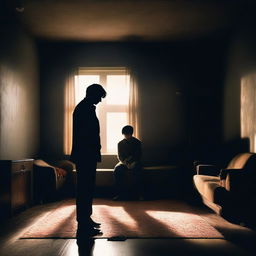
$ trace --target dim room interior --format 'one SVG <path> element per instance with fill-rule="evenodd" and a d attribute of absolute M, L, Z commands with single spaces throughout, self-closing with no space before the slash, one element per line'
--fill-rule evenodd
<path fill-rule="evenodd" d="M 65 256 L 82 255 L 76 245 L 75 232 L 76 226 L 75 213 L 76 165 L 69 160 L 72 144 L 72 114 L 75 107 L 85 96 L 86 88 L 93 83 L 101 83 L 108 94 L 97 107 L 97 114 L 100 124 L 102 162 L 97 165 L 95 192 L 93 208 L 95 220 L 102 222 L 103 236 L 96 236 L 90 255 L 220 255 L 255 255 L 256 150 L 256 61 L 255 4 L 253 0 L 87 0 L 5 0 L 0 2 L 0 223 L 0 255 L 52 255 Z M 128 124 L 134 126 L 134 136 L 142 141 L 143 180 L 145 191 L 143 201 L 132 197 L 122 201 L 112 201 L 115 191 L 113 171 L 117 162 L 117 143 L 122 139 L 121 128 Z M 132 175 L 126 175 L 126 189 L 132 196 L 134 181 Z"/>

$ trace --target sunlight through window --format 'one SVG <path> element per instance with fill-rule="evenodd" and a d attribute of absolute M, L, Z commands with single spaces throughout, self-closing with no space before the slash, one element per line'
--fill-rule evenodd
<path fill-rule="evenodd" d="M 79 75 L 75 76 L 75 100 L 76 106 L 85 96 L 87 87 L 92 84 L 95 83 L 101 84 L 107 92 L 107 96 L 101 103 L 97 105 L 97 115 L 100 121 L 100 131 L 102 150 L 101 150 L 103 154 L 117 154 L 117 144 L 122 138 L 121 130 L 123 126 L 128 125 L 128 108 L 130 93 L 130 77 L 127 73 L 125 68 L 79 68 Z"/>
<path fill-rule="evenodd" d="M 114 221 L 116 222 L 121 222 L 123 226 L 125 226 L 131 230 L 133 230 L 137 228 L 139 224 L 136 219 L 134 219 L 128 211 L 122 206 L 97 205 L 95 206 L 94 204 L 94 212 L 96 207 L 98 212 L 99 216 L 105 216 L 106 219 L 106 215 L 108 219 L 116 220 Z M 120 216 L 122 216 L 121 220 L 120 217 Z"/>
<path fill-rule="evenodd" d="M 108 75 L 107 78 L 107 86 L 108 96 L 106 100 L 107 100 L 107 104 L 116 105 L 128 105 L 129 97 L 129 76 L 123 75 Z"/>
<path fill-rule="evenodd" d="M 75 76 L 75 103 L 78 104 L 85 96 L 86 92 L 86 88 L 90 85 L 94 83 L 99 83 L 99 75 L 77 75 L 79 76 Z"/>
<path fill-rule="evenodd" d="M 117 144 L 121 139 L 123 139 L 121 132 L 122 127 L 126 125 L 127 123 L 127 113 L 123 112 L 124 113 L 117 112 L 119 113 L 107 113 L 107 151 L 110 152 L 116 152 Z"/>

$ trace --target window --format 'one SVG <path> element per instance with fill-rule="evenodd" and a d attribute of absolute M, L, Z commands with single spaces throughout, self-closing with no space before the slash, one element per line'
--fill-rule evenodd
<path fill-rule="evenodd" d="M 75 106 L 85 97 L 86 88 L 93 83 L 98 83 L 102 85 L 107 92 L 107 97 L 101 101 L 97 106 L 97 115 L 100 121 L 100 132 L 102 149 L 101 152 L 107 154 L 113 154 L 117 153 L 117 144 L 123 137 L 121 133 L 121 128 L 129 123 L 129 113 L 130 85 L 130 77 L 125 68 L 80 68 L 78 73 L 75 77 Z"/>

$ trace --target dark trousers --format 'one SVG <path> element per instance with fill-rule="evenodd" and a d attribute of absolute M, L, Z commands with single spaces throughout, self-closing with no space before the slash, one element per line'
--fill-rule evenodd
<path fill-rule="evenodd" d="M 121 163 L 118 163 L 115 167 L 114 171 L 115 185 L 117 194 L 121 196 L 127 196 L 127 191 L 125 188 L 127 187 L 126 176 L 127 172 L 132 172 L 135 188 L 134 186 L 133 191 L 137 195 L 142 195 L 144 191 L 142 168 L 141 164 L 137 163 L 132 169 L 128 169 L 127 166 Z"/>
<path fill-rule="evenodd" d="M 78 228 L 82 228 L 85 229 L 91 226 L 89 224 L 90 217 L 92 214 L 92 207 L 95 184 L 96 172 L 97 161 L 93 161 L 89 159 L 79 163 L 76 163 L 77 179 L 76 209 L 77 215 Z"/>

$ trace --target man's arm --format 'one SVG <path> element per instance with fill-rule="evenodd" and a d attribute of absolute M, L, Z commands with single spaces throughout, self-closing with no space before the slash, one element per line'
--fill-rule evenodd
<path fill-rule="evenodd" d="M 127 165 L 128 169 L 132 169 L 139 164 L 140 164 L 141 160 L 141 143 L 139 140 L 135 145 L 137 146 L 134 148 L 134 152 L 133 153 L 130 157 L 130 160 L 129 160 Z"/>
<path fill-rule="evenodd" d="M 132 154 L 130 156 L 128 162 L 129 164 L 136 163 L 140 162 L 141 160 L 141 142 L 139 141 L 138 140 L 135 144 L 134 150 Z"/>
<path fill-rule="evenodd" d="M 139 140 L 136 146 L 136 149 L 135 149 L 133 157 L 133 161 L 138 162 L 142 161 L 141 160 L 142 151 L 141 148 L 141 143 Z"/>
<path fill-rule="evenodd" d="M 131 158 L 131 156 L 128 156 L 127 158 L 127 153 L 126 153 L 124 148 L 120 142 L 118 144 L 118 157 L 119 161 L 126 165 L 128 164 Z"/>

